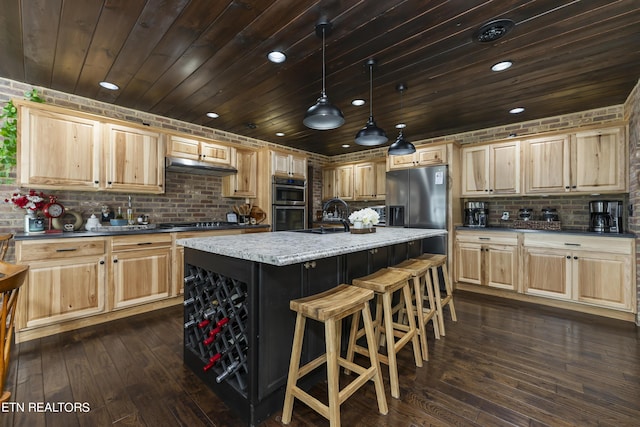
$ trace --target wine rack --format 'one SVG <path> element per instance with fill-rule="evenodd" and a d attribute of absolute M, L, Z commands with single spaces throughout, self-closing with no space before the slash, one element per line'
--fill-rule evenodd
<path fill-rule="evenodd" d="M 248 349 L 248 306 L 246 284 L 238 280 L 226 277 L 197 266 L 186 264 L 184 282 L 184 336 L 185 350 L 197 356 L 202 363 L 201 369 L 208 380 L 218 383 L 226 382 L 242 393 L 246 394 L 248 375 L 247 357 Z"/>

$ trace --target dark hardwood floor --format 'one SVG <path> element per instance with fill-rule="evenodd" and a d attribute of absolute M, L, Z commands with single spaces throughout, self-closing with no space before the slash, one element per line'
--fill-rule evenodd
<path fill-rule="evenodd" d="M 430 335 L 430 359 L 421 369 L 414 366 L 410 347 L 400 353 L 401 401 L 389 397 L 387 369 L 383 367 L 389 410 L 386 416 L 378 414 L 373 385 L 369 384 L 344 403 L 341 410 L 343 426 L 416 426 L 439 425 L 474 426 L 640 426 L 640 329 L 631 323 L 606 319 L 458 291 L 455 298 L 458 323 L 446 320 L 446 336 L 437 341 Z M 3 407 L 0 417 L 4 426 L 231 426 L 244 425 L 182 363 L 182 338 L 181 306 L 146 315 L 16 345 L 8 381 L 14 403 L 24 405 L 24 409 Z M 296 400 L 291 426 L 328 426 L 328 422 Z M 261 425 L 265 427 L 281 426 L 279 412 Z M 36 402 L 54 404 L 47 408 L 27 406 Z M 322 395 L 324 384 L 313 388 L 313 394 Z M 75 412 L 63 404 L 76 402 L 79 406 Z"/>

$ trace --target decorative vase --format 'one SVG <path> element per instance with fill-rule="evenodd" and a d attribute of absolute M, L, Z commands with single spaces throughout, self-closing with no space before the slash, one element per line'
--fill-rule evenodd
<path fill-rule="evenodd" d="M 38 218 L 35 211 L 27 210 L 26 215 L 25 213 L 24 231 L 25 233 L 44 232 L 44 221 L 42 218 Z"/>
<path fill-rule="evenodd" d="M 353 225 L 355 229 L 360 229 L 364 228 L 363 226 L 363 222 L 361 221 L 354 221 Z"/>

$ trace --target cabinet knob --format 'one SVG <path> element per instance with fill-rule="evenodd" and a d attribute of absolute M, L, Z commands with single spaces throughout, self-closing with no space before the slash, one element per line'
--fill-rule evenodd
<path fill-rule="evenodd" d="M 99 263 L 100 265 L 104 265 L 105 263 L 105 261 L 104 260 L 100 260 Z"/>
<path fill-rule="evenodd" d="M 314 261 L 310 261 L 312 262 L 305 262 L 304 264 L 304 268 L 306 269 L 315 268 L 316 266 L 316 262 Z"/>
<path fill-rule="evenodd" d="M 114 263 L 118 263 L 118 259 L 114 259 L 113 262 Z"/>
<path fill-rule="evenodd" d="M 579 258 L 576 256 L 574 256 L 573 259 L 576 260 Z"/>
<path fill-rule="evenodd" d="M 569 186 L 565 186 L 565 189 L 570 189 L 570 187 Z"/>
<path fill-rule="evenodd" d="M 571 256 L 566 256 L 567 259 L 571 259 Z"/>
<path fill-rule="evenodd" d="M 112 183 L 112 181 L 108 181 L 108 185 L 111 185 Z"/>
<path fill-rule="evenodd" d="M 96 180 L 95 179 L 94 184 L 99 184 L 99 182 L 100 181 Z"/>

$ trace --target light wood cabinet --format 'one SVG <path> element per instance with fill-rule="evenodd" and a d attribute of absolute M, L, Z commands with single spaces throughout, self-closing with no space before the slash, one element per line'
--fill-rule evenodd
<path fill-rule="evenodd" d="M 271 153 L 272 175 L 303 179 L 307 179 L 307 158 L 304 156 L 272 151 Z"/>
<path fill-rule="evenodd" d="M 386 183 L 386 161 L 376 161 L 353 164 L 354 182 L 354 200 L 361 200 L 365 201 L 374 200 L 384 200 L 386 195 L 385 193 Z"/>
<path fill-rule="evenodd" d="M 514 194 L 520 194 L 520 141 L 515 141 L 483 145 L 462 148 L 462 196 L 480 196 Z"/>
<path fill-rule="evenodd" d="M 151 234 L 124 236 L 116 236 L 112 238 L 112 249 L 111 266 L 112 270 L 113 308 L 117 309 L 145 303 L 152 301 L 169 297 L 170 282 L 171 252 L 172 239 L 170 235 L 165 233 Z"/>
<path fill-rule="evenodd" d="M 164 193 L 164 147 L 160 133 L 116 124 L 106 124 L 104 128 L 106 133 L 105 180 L 107 189 L 122 192 L 147 193 Z"/>
<path fill-rule="evenodd" d="M 105 311 L 106 255 L 105 238 L 93 238 L 80 241 L 70 241 L 66 239 L 55 239 L 44 241 L 21 241 L 16 243 L 16 257 L 17 263 L 30 265 L 28 275 L 20 293 L 17 327 L 18 331 L 95 315 Z"/>
<path fill-rule="evenodd" d="M 387 166 L 388 170 L 402 169 L 423 166 L 443 164 L 447 163 L 447 149 L 446 145 L 440 145 L 436 146 L 433 146 L 417 148 L 415 153 L 405 155 L 387 156 Z"/>
<path fill-rule="evenodd" d="M 257 196 L 258 154 L 256 150 L 232 147 L 231 152 L 231 165 L 237 169 L 237 174 L 226 175 L 223 179 L 223 189 L 222 193 L 223 197 L 256 198 Z"/>
<path fill-rule="evenodd" d="M 569 300 L 580 303 L 626 311 L 635 312 L 635 254 L 634 239 L 581 236 L 528 236 L 524 237 L 524 268 L 525 274 L 524 291 L 529 294 Z"/>
<path fill-rule="evenodd" d="M 322 200 L 328 200 L 337 197 L 336 180 L 336 170 L 333 166 L 328 168 L 323 168 L 322 175 Z"/>
<path fill-rule="evenodd" d="M 530 139 L 523 142 L 524 157 L 526 161 L 525 174 L 525 193 L 530 194 L 542 193 L 547 194 L 574 192 L 624 192 L 628 190 L 626 153 L 628 145 L 626 135 L 626 127 L 619 126 L 610 128 L 591 130 L 561 135 Z"/>
<path fill-rule="evenodd" d="M 335 182 L 336 196 L 344 200 L 349 201 L 354 199 L 354 165 L 350 164 L 351 165 L 345 165 L 339 166 L 335 168 Z"/>
<path fill-rule="evenodd" d="M 232 163 L 231 146 L 211 140 L 202 139 L 171 134 L 169 137 L 168 147 L 167 151 L 168 155 L 177 157 L 224 165 L 229 165 Z"/>
<path fill-rule="evenodd" d="M 500 232 L 482 232 L 462 231 L 456 233 L 455 266 L 456 281 L 510 290 L 517 290 L 519 265 L 518 250 L 518 233 Z"/>
<path fill-rule="evenodd" d="M 51 106 L 20 101 L 15 101 L 20 111 L 19 122 L 19 140 L 17 158 L 19 184 L 23 186 L 36 186 L 43 189 L 97 191 L 110 191 L 140 193 L 164 193 L 164 141 L 161 134 L 142 127 L 111 121 L 95 116 Z"/>

